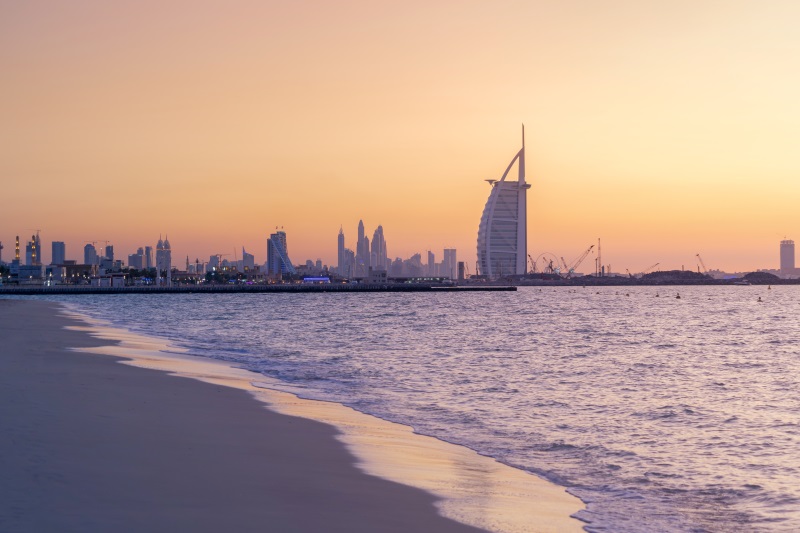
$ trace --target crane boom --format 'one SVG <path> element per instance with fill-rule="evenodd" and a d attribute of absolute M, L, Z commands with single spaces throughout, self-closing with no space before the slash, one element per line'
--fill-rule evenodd
<path fill-rule="evenodd" d="M 695 255 L 698 259 L 703 269 L 704 273 L 707 273 L 708 271 L 708 270 L 701 257 L 699 253 Z"/>
<path fill-rule="evenodd" d="M 642 272 L 642 274 L 646 274 L 648 273 L 659 265 L 661 263 L 657 263 L 653 265 L 652 265 Z"/>
<path fill-rule="evenodd" d="M 532 273 L 536 273 L 536 266 L 537 268 L 536 262 L 529 253 L 528 255 L 529 265 L 531 274 Z"/>
<path fill-rule="evenodd" d="M 594 245 L 592 245 L 582 253 L 577 259 L 573 261 L 572 265 L 568 268 L 571 270 L 576 270 L 594 248 Z"/>

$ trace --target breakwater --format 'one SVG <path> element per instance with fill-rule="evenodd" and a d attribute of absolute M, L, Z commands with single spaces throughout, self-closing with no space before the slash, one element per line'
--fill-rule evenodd
<path fill-rule="evenodd" d="M 0 286 L 0 295 L 88 295 L 111 294 L 162 294 L 169 293 L 192 294 L 205 293 L 209 294 L 224 293 L 353 293 L 380 292 L 430 292 L 443 293 L 517 291 L 516 287 L 510 286 L 452 286 L 433 284 L 290 284 L 256 285 L 184 285 L 168 287 L 145 286 L 105 287 L 60 285 L 52 286 Z"/>

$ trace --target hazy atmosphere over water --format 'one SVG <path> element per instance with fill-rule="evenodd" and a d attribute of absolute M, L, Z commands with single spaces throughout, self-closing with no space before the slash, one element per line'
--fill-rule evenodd
<path fill-rule="evenodd" d="M 283 388 L 307 397 L 343 402 L 371 414 L 412 425 L 417 431 L 471 447 L 479 452 L 552 479 L 589 504 L 580 515 L 590 531 L 639 532 L 666 531 L 726 532 L 735 531 L 797 531 L 800 527 L 800 426 L 798 397 L 800 293 L 796 287 L 732 287 L 536 288 L 523 286 L 518 292 L 485 294 L 147 295 L 88 296 L 66 299 L 75 309 L 132 329 L 169 338 L 193 354 L 226 360 L 279 380 Z"/>
<path fill-rule="evenodd" d="M 800 3 L 787 1 L 570 2 L 232 2 L 0 2 L 0 177 L 3 185 L 0 238 L 6 245 L 41 228 L 44 242 L 66 240 L 69 258 L 77 258 L 84 242 L 110 240 L 124 255 L 168 232 L 176 257 L 203 258 L 244 245 L 263 263 L 268 232 L 281 225 L 291 234 L 293 257 L 335 263 L 335 238 L 340 224 L 353 229 L 361 217 L 371 226 L 384 225 L 393 258 L 450 246 L 472 264 L 479 215 L 489 189 L 483 179 L 497 178 L 519 146 L 519 123 L 528 124 L 529 250 L 535 255 L 547 251 L 572 258 L 601 236 L 607 263 L 637 272 L 658 261 L 662 268 L 693 268 L 699 251 L 710 268 L 745 270 L 777 267 L 777 240 L 798 232 L 800 88 Z"/>

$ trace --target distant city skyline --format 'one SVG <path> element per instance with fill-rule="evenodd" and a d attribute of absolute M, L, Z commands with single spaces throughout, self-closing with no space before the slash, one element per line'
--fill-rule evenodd
<path fill-rule="evenodd" d="M 203 272 L 220 265 L 240 265 L 242 271 L 264 268 L 264 273 L 280 270 L 283 274 L 292 273 L 288 267 L 305 267 L 318 270 L 329 268 L 330 272 L 348 277 L 364 277 L 372 266 L 400 275 L 398 268 L 407 269 L 409 264 L 418 264 L 420 268 L 412 275 L 449 277 L 458 279 L 458 263 L 464 263 L 465 275 L 480 273 L 469 260 L 470 251 L 466 251 L 467 259 L 454 248 L 443 247 L 440 255 L 436 250 L 428 248 L 406 256 L 387 257 L 380 267 L 374 262 L 376 256 L 371 253 L 371 261 L 366 270 L 355 272 L 356 253 L 348 248 L 344 228 L 340 227 L 336 241 L 341 251 L 333 262 L 323 261 L 319 256 L 290 260 L 287 251 L 287 234 L 284 230 L 276 231 L 266 239 L 266 252 L 262 261 L 242 247 L 240 252 L 211 254 L 207 257 L 179 252 L 176 257 L 185 257 L 185 271 L 195 273 L 195 267 L 201 267 Z M 54 256 L 68 263 L 108 266 L 112 264 L 139 269 L 159 267 L 158 253 L 154 259 L 153 253 L 166 245 L 169 250 L 169 259 L 167 263 L 159 263 L 180 270 L 182 263 L 172 262 L 172 251 L 168 240 L 159 239 L 157 246 L 140 246 L 130 254 L 124 254 L 117 260 L 114 255 L 114 244 L 107 240 L 101 249 L 95 248 L 96 241 L 86 243 L 76 258 L 70 255 L 68 244 L 62 241 L 42 240 L 41 235 L 35 235 L 27 243 L 20 236 L 19 247 L 19 265 L 41 264 L 46 266 L 52 264 Z M 606 272 L 617 275 L 639 273 L 645 270 L 685 270 L 703 272 L 716 272 L 739 273 L 759 270 L 772 271 L 784 277 L 800 277 L 800 268 L 795 267 L 796 261 L 794 241 L 790 239 L 782 239 L 774 243 L 775 264 L 748 270 L 737 270 L 709 265 L 696 253 L 693 266 L 665 266 L 658 262 L 643 270 L 632 270 L 627 267 L 613 268 L 613 264 L 603 261 Z M 543 262 L 549 258 L 557 265 L 561 258 L 550 252 L 545 252 L 534 257 L 539 261 L 537 272 L 542 272 L 547 265 Z M 591 266 L 592 259 L 588 258 L 576 272 L 584 274 L 592 274 L 597 266 Z M 353 269 L 346 274 L 339 270 L 340 260 L 349 255 Z M 0 256 L 1 261 L 9 266 L 14 258 L 16 243 L 9 246 L 2 244 L 3 248 L 12 250 L 12 255 Z M 380 235 L 379 243 L 386 249 L 382 226 L 378 226 L 373 237 Z M 591 250 L 586 250 L 579 256 L 585 259 L 595 249 L 593 245 Z M 51 255 L 38 251 L 47 249 L 46 242 L 50 242 Z M 535 256 L 530 256 L 526 266 L 530 273 L 530 260 Z M 363 230 L 363 221 L 359 220 L 359 231 Z M 275 252 L 270 260 L 270 248 Z M 570 263 L 577 259 L 570 256 Z"/>
<path fill-rule="evenodd" d="M 601 237 L 604 261 L 616 271 L 640 271 L 657 262 L 665 269 L 695 269 L 698 252 L 709 268 L 742 271 L 779 267 L 774 242 L 800 236 L 800 187 L 795 125 L 800 122 L 800 77 L 797 66 L 799 3 L 781 0 L 764 4 L 745 2 L 640 3 L 620 0 L 576 6 L 543 1 L 476 3 L 450 1 L 388 5 L 346 0 L 336 4 L 242 2 L 224 6 L 171 3 L 157 8 L 139 3 L 86 1 L 77 5 L 47 1 L 9 5 L 0 10 L 1 84 L 0 170 L 3 186 L 0 232 L 6 262 L 16 234 L 26 242 L 40 228 L 47 258 L 52 240 L 66 242 L 67 255 L 75 260 L 86 242 L 112 240 L 119 258 L 125 258 L 152 236 L 168 228 L 180 261 L 247 249 L 262 263 L 273 224 L 283 225 L 291 236 L 292 260 L 337 263 L 336 232 L 363 219 L 380 223 L 389 234 L 392 258 L 454 247 L 474 271 L 479 215 L 486 202 L 486 179 L 500 179 L 498 163 L 514 156 L 519 122 L 527 124 L 528 253 L 574 258 Z"/>

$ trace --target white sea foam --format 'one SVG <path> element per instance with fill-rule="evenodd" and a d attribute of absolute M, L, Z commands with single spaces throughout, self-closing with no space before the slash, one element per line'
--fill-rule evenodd
<path fill-rule="evenodd" d="M 547 288 L 488 294 L 140 295 L 73 298 L 71 302 L 91 315 L 178 343 L 188 354 L 210 356 L 242 366 L 277 381 L 282 389 L 305 397 L 342 403 L 385 419 L 410 425 L 421 433 L 465 445 L 485 455 L 550 478 L 590 503 L 580 515 L 590 531 L 800 531 L 800 350 L 800 287 L 789 286 L 755 287 L 680 287 L 681 299 L 655 297 L 661 287 L 583 289 Z"/>
<path fill-rule="evenodd" d="M 579 499 L 567 493 L 564 488 L 520 470 L 502 464 L 465 447 L 452 444 L 439 439 L 414 433 L 412 428 L 377 418 L 338 403 L 306 399 L 280 390 L 282 383 L 215 359 L 187 355 L 185 351 L 168 340 L 131 332 L 83 315 L 71 304 L 66 314 L 85 321 L 87 326 L 69 326 L 114 343 L 104 346 L 79 349 L 85 352 L 109 355 L 124 358 L 123 363 L 247 391 L 275 412 L 307 418 L 333 425 L 340 431 L 339 438 L 355 456 L 357 465 L 366 473 L 425 490 L 437 497 L 436 505 L 443 516 L 490 531 L 501 533 L 556 533 L 581 530 L 581 522 L 570 517 L 584 507 Z"/>

